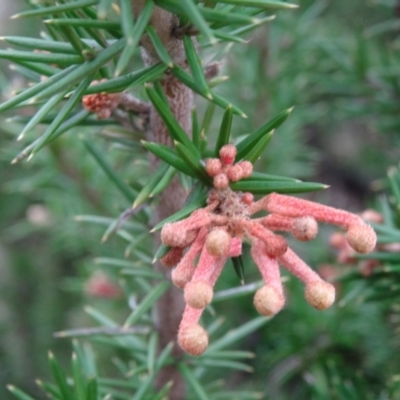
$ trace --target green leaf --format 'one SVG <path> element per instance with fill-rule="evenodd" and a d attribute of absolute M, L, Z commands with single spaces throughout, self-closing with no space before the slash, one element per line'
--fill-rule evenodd
<path fill-rule="evenodd" d="M 77 66 L 70 66 L 45 80 L 39 83 L 34 86 L 27 89 L 21 93 L 14 97 L 6 101 L 0 105 L 0 112 L 2 112 L 12 108 L 17 105 L 30 98 L 47 88 L 51 88 L 64 77 L 69 75 L 70 73 L 78 68 Z"/>
<path fill-rule="evenodd" d="M 85 94 L 90 94 L 106 92 L 109 93 L 118 93 L 122 91 L 126 90 L 143 83 L 152 81 L 161 78 L 167 68 L 166 66 L 161 64 L 156 65 L 115 78 L 110 79 L 104 82 L 101 82 L 95 85 L 90 86 L 86 91 Z"/>
<path fill-rule="evenodd" d="M 223 117 L 220 128 L 218 137 L 217 138 L 215 150 L 215 157 L 219 157 L 219 150 L 225 145 L 229 143 L 230 134 L 232 123 L 233 116 L 232 112 L 232 108 L 230 104 L 226 110 Z"/>
<path fill-rule="evenodd" d="M 173 150 L 167 146 L 158 144 L 157 143 L 147 142 L 142 140 L 141 142 L 145 148 L 168 164 L 182 172 L 193 177 L 196 177 L 195 173 L 190 169 L 188 167 L 185 162 Z"/>
<path fill-rule="evenodd" d="M 135 51 L 138 44 L 147 26 L 151 16 L 154 6 L 153 0 L 147 0 L 146 3 L 136 21 L 132 30 L 126 39 L 126 46 L 119 59 L 117 65 L 115 69 L 115 76 L 119 76 L 126 67 Z"/>
<path fill-rule="evenodd" d="M 51 54 L 34 52 L 25 51 L 9 50 L 0 50 L 0 58 L 7 59 L 12 61 L 16 61 L 23 60 L 21 61 L 40 62 L 50 64 L 64 65 L 79 64 L 84 61 L 83 57 L 79 55 L 65 54 L 55 53 Z"/>
<path fill-rule="evenodd" d="M 61 89 L 65 87 L 70 87 L 83 79 L 89 75 L 95 73 L 104 65 L 118 54 L 125 46 L 125 39 L 121 39 L 98 53 L 94 59 L 75 67 L 68 75 L 66 74 L 60 79 L 44 90 L 40 91 L 40 94 L 34 99 L 46 98 L 44 97 L 51 96 L 56 93 Z M 1 112 L 1 105 L 0 110 Z"/>
<path fill-rule="evenodd" d="M 132 31 L 134 26 L 133 21 L 133 15 L 132 4 L 131 0 L 121 0 L 120 3 L 121 10 L 120 17 L 120 21 L 122 29 L 123 32 L 125 37 L 129 36 L 130 32 Z"/>
<path fill-rule="evenodd" d="M 156 251 L 152 261 L 152 265 L 153 264 L 159 259 L 165 256 L 172 248 L 171 246 L 164 245 L 162 242 Z"/>
<path fill-rule="evenodd" d="M 92 307 L 86 306 L 84 309 L 85 312 L 91 316 L 91 317 L 102 325 L 106 327 L 113 328 L 119 328 L 119 324 L 112 320 L 104 314 Z"/>
<path fill-rule="evenodd" d="M 179 124 L 175 118 L 168 104 L 157 92 L 157 90 L 149 85 L 145 85 L 146 91 L 151 101 L 163 120 L 173 140 L 183 143 L 187 148 L 195 153 L 198 152 L 196 148 L 190 140 L 187 134 Z"/>
<path fill-rule="evenodd" d="M 169 343 L 169 344 L 165 346 L 165 347 L 158 356 L 156 360 L 156 363 L 155 370 L 158 371 L 163 367 L 166 365 L 167 360 L 171 353 L 174 347 L 174 343 L 172 342 Z"/>
<path fill-rule="evenodd" d="M 135 198 L 135 193 L 132 188 L 129 187 L 118 175 L 105 158 L 103 153 L 98 150 L 90 141 L 83 139 L 83 142 L 86 148 L 89 152 L 92 155 L 111 181 L 120 191 L 131 204 Z"/>
<path fill-rule="evenodd" d="M 203 8 L 199 8 L 200 12 L 205 19 L 210 23 L 218 23 L 217 26 L 219 28 L 227 25 L 236 24 L 258 24 L 258 19 L 243 13 L 236 13 L 227 11 L 224 9 L 213 9 L 205 7 L 201 7 Z"/>
<path fill-rule="evenodd" d="M 35 400 L 34 398 L 28 395 L 21 390 L 12 385 L 7 385 L 7 389 L 16 397 L 20 400 Z"/>
<path fill-rule="evenodd" d="M 193 107 L 192 112 L 192 137 L 193 143 L 196 148 L 199 148 L 200 142 L 200 131 L 197 113 L 195 109 Z"/>
<path fill-rule="evenodd" d="M 244 267 L 243 260 L 241 256 L 237 256 L 239 257 L 233 257 L 231 258 L 236 274 L 238 277 L 242 285 L 244 284 Z"/>
<path fill-rule="evenodd" d="M 230 187 L 235 191 L 239 191 L 250 192 L 254 194 L 268 194 L 273 192 L 282 193 L 298 193 L 307 192 L 326 189 L 328 186 L 318 183 L 307 182 L 271 181 L 265 181 L 253 180 L 250 178 L 245 178 L 240 181 L 230 184 Z"/>
<path fill-rule="evenodd" d="M 211 43 L 215 43 L 217 41 L 213 35 L 212 31 L 209 27 L 208 24 L 203 17 L 195 4 L 192 0 L 180 0 L 179 5 L 183 11 L 183 12 L 187 17 L 199 30 L 204 36 L 208 38 Z"/>
<path fill-rule="evenodd" d="M 176 171 L 175 167 L 169 166 L 166 172 L 165 173 L 154 188 L 149 195 L 150 199 L 151 198 L 157 195 L 165 190 L 165 189 L 170 183 L 175 175 Z"/>
<path fill-rule="evenodd" d="M 290 114 L 293 108 L 285 110 L 279 114 L 274 118 L 255 131 L 250 134 L 243 140 L 236 145 L 237 151 L 236 161 L 238 161 L 245 158 L 248 153 L 255 147 L 257 146 L 259 141 L 266 135 L 274 129 L 280 126 L 287 118 Z"/>
<path fill-rule="evenodd" d="M 147 362 L 147 366 L 148 370 L 152 375 L 155 371 L 155 367 L 157 358 L 158 340 L 158 336 L 156 332 L 153 332 L 150 336 L 150 337 L 148 345 Z"/>
<path fill-rule="evenodd" d="M 5 37 L 1 37 L 0 39 L 10 44 L 19 46 L 33 50 L 41 50 L 48 51 L 54 53 L 76 54 L 76 50 L 72 46 L 70 43 L 57 41 L 40 39 L 27 37 L 13 36 L 7 36 Z"/>
<path fill-rule="evenodd" d="M 67 92 L 62 92 L 56 95 L 55 95 L 46 102 L 37 112 L 30 120 L 21 132 L 17 140 L 22 139 L 26 133 L 33 129 L 36 125 L 40 123 L 45 116 L 62 100 Z"/>
<path fill-rule="evenodd" d="M 14 15 L 10 18 L 16 19 L 14 18 L 22 18 L 36 16 L 45 16 L 51 14 L 56 14 L 61 13 L 67 11 L 79 10 L 83 7 L 86 7 L 97 4 L 98 0 L 82 0 L 80 1 L 76 1 L 65 4 L 58 4 L 55 6 L 44 7 L 26 11 Z"/>
<path fill-rule="evenodd" d="M 149 268 L 146 268 L 141 264 L 131 262 L 131 261 L 105 257 L 99 257 L 94 260 L 95 263 L 110 267 L 122 270 L 119 272 L 123 275 L 130 275 L 139 276 L 156 279 L 159 279 L 163 277 L 162 275 Z"/>
<path fill-rule="evenodd" d="M 262 9 L 287 9 L 298 8 L 298 5 L 279 1 L 261 0 L 211 0 L 210 2 L 224 3 L 233 5 L 237 6 L 252 7 L 256 7 Z"/>
<path fill-rule="evenodd" d="M 162 177 L 164 176 L 168 169 L 168 165 L 164 164 L 160 164 L 162 165 L 159 165 L 155 172 L 152 173 L 148 181 L 143 187 L 136 197 L 136 198 L 132 206 L 132 208 L 134 208 L 148 200 L 152 191 L 157 185 Z"/>
<path fill-rule="evenodd" d="M 217 368 L 221 368 L 225 369 L 228 368 L 251 373 L 255 369 L 246 364 L 240 362 L 227 360 L 223 360 L 214 358 L 197 358 L 192 361 L 193 364 L 198 366 L 205 367 L 208 369 L 211 367 Z"/>
<path fill-rule="evenodd" d="M 203 68 L 197 52 L 191 37 L 185 35 L 183 39 L 184 47 L 187 59 L 192 75 L 194 81 L 195 81 L 199 88 L 202 88 L 207 98 L 212 98 L 212 97 L 206 78 L 204 74 Z"/>
<path fill-rule="evenodd" d="M 88 381 L 85 400 L 98 400 L 98 386 L 97 379 L 95 378 L 90 378 Z"/>
<path fill-rule="evenodd" d="M 107 16 L 107 14 L 109 11 L 113 2 L 113 0 L 98 0 L 98 9 L 97 7 L 98 13 L 98 18 L 101 19 L 105 19 Z"/>
<path fill-rule="evenodd" d="M 58 363 L 54 356 L 50 351 L 49 354 L 49 362 L 52 373 L 56 383 L 60 391 L 61 397 L 62 395 L 62 400 L 74 400 L 74 396 L 72 391 L 70 387 L 67 382 L 67 378 Z"/>
<path fill-rule="evenodd" d="M 85 395 L 85 385 L 86 387 L 83 377 L 84 377 L 81 364 L 76 353 L 72 353 L 72 369 L 74 384 L 76 399 L 74 400 L 86 400 Z"/>
<path fill-rule="evenodd" d="M 248 153 L 244 158 L 244 160 L 248 160 L 249 161 L 253 164 L 259 159 L 269 144 L 271 140 L 274 133 L 274 130 L 273 130 L 266 134 L 258 141 L 256 146 L 251 150 Z"/>
<path fill-rule="evenodd" d="M 173 384 L 173 382 L 171 381 L 167 383 L 160 389 L 156 396 L 151 399 L 153 400 L 163 400 L 169 398 L 168 394 Z"/>
<path fill-rule="evenodd" d="M 214 351 L 223 349 L 242 339 L 243 337 L 247 336 L 258 329 L 272 318 L 258 317 L 239 327 L 235 329 L 229 331 L 222 337 L 216 341 L 210 344 L 208 348 L 205 353 L 205 355 L 211 355 Z"/>
<path fill-rule="evenodd" d="M 53 121 L 49 126 L 44 133 L 40 138 L 38 142 L 35 146 L 32 151 L 32 155 L 38 152 L 41 148 L 54 139 L 54 136 L 56 132 L 61 125 L 68 117 L 77 104 L 81 101 L 82 96 L 86 89 L 90 84 L 92 80 L 92 76 L 89 74 L 74 92 L 70 99 L 66 103 Z"/>
<path fill-rule="evenodd" d="M 178 368 L 185 380 L 191 387 L 196 395 L 196 399 L 201 400 L 209 400 L 209 396 L 208 395 L 205 391 L 202 384 L 201 384 L 193 373 L 189 368 L 189 367 L 182 363 L 178 363 Z"/>
<path fill-rule="evenodd" d="M 176 149 L 178 153 L 182 158 L 185 162 L 187 166 L 193 171 L 197 178 L 205 184 L 211 186 L 212 184 L 212 180 L 207 174 L 204 167 L 201 163 L 200 159 L 197 152 L 193 152 L 181 143 L 176 141 L 174 143 Z"/>
<path fill-rule="evenodd" d="M 257 282 L 255 282 L 250 284 L 244 285 L 237 287 L 232 288 L 221 291 L 215 293 L 213 298 L 213 302 L 223 301 L 230 300 L 235 298 L 244 296 L 250 294 L 252 294 L 257 290 L 265 284 L 261 281 Z"/>
<path fill-rule="evenodd" d="M 87 28 L 94 28 L 115 31 L 119 31 L 120 27 L 119 23 L 111 21 L 98 20 L 75 18 L 57 18 L 53 19 L 47 19 L 42 22 L 49 25 L 58 26 L 74 27 Z"/>
<path fill-rule="evenodd" d="M 151 291 L 140 303 L 126 320 L 123 326 L 125 329 L 138 322 L 139 320 L 154 304 L 166 291 L 171 284 L 168 282 L 162 282 Z"/>
<path fill-rule="evenodd" d="M 298 179 L 294 178 L 277 175 L 265 174 L 266 173 L 257 172 L 253 172 L 251 176 L 251 179 L 254 180 L 261 180 L 280 181 L 295 181 L 300 182 Z"/>
<path fill-rule="evenodd" d="M 174 64 L 167 50 L 161 40 L 156 33 L 153 27 L 149 25 L 146 29 L 146 31 L 150 38 L 160 60 L 170 68 L 172 68 Z"/>

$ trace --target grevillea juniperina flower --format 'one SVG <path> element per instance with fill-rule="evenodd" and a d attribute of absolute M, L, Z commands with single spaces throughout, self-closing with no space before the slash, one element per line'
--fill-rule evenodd
<path fill-rule="evenodd" d="M 252 193 L 234 192 L 229 186 L 229 181 L 236 181 L 251 176 L 253 167 L 247 160 L 235 163 L 236 149 L 233 145 L 225 145 L 220 149 L 219 158 L 207 159 L 205 167 L 207 174 L 213 178 L 213 188 L 209 192 L 206 207 L 194 211 L 188 218 L 172 223 L 167 223 L 162 227 L 161 236 L 162 243 L 173 248 L 160 260 L 170 267 L 175 266 L 172 272 L 172 279 L 175 285 L 183 290 L 186 304 L 178 334 L 178 342 L 187 353 L 197 356 L 203 353 L 208 345 L 208 334 L 199 324 L 203 310 L 212 300 L 214 286 L 228 258 L 239 256 L 242 252 L 242 242 L 247 239 L 251 245 L 251 255 L 261 274 L 264 284 L 254 295 L 254 305 L 261 315 L 271 316 L 279 312 L 285 304 L 285 297 L 279 267 L 284 267 L 302 281 L 305 285 L 305 297 L 308 303 L 319 310 L 327 309 L 335 301 L 335 289 L 330 283 L 326 282 L 290 249 L 285 238 L 275 232 L 287 232 L 300 241 L 311 241 L 318 233 L 318 222 L 322 222 L 337 225 L 346 231 L 346 240 L 355 251 L 366 254 L 375 248 L 376 235 L 373 229 L 358 216 L 348 212 L 290 196 L 272 193 L 255 202 Z M 267 211 L 267 216 L 251 218 L 260 211 Z"/>

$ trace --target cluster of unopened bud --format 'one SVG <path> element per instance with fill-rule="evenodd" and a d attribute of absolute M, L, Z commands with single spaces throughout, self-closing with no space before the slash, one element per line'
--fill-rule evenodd
<path fill-rule="evenodd" d="M 82 100 L 82 104 L 85 109 L 97 115 L 98 119 L 102 119 L 109 118 L 114 110 L 118 107 L 120 100 L 120 95 L 117 93 L 96 93 L 83 96 Z M 107 81 L 104 79 L 100 81 L 93 81 L 90 85 L 95 85 L 102 82 Z"/>
<path fill-rule="evenodd" d="M 222 190 L 227 188 L 230 181 L 236 182 L 251 175 L 253 170 L 252 162 L 246 161 L 242 161 L 234 164 L 237 151 L 235 146 L 231 145 L 225 145 L 220 149 L 219 154 L 220 158 L 212 158 L 207 160 L 206 163 L 205 168 L 208 175 L 213 178 L 213 184 L 216 189 Z"/>
<path fill-rule="evenodd" d="M 114 283 L 107 274 L 101 271 L 95 271 L 89 278 L 85 284 L 84 290 L 87 295 L 95 297 L 111 299 L 114 298 L 118 298 L 122 296 L 122 292 L 119 286 Z"/>
<path fill-rule="evenodd" d="M 243 239 L 247 238 L 251 244 L 251 255 L 261 274 L 264 284 L 254 295 L 254 306 L 260 314 L 268 316 L 276 315 L 284 306 L 285 298 L 280 273 L 280 266 L 284 267 L 303 282 L 305 286 L 305 297 L 308 303 L 318 310 L 323 310 L 331 306 L 335 299 L 335 287 L 325 281 L 290 249 L 285 238 L 275 232 L 287 232 L 300 241 L 309 241 L 315 238 L 318 232 L 318 222 L 334 224 L 344 229 L 347 234 L 342 236 L 348 246 L 358 252 L 367 253 L 375 249 L 376 235 L 373 229 L 357 215 L 294 197 L 272 193 L 255 202 L 252 193 L 233 192 L 229 187 L 229 182 L 239 180 L 252 175 L 252 164 L 246 161 L 235 162 L 237 151 L 233 145 L 227 145 L 222 147 L 219 153 L 220 158 L 207 159 L 205 166 L 207 174 L 213 178 L 214 188 L 209 193 L 206 207 L 197 210 L 184 220 L 165 224 L 161 232 L 161 242 L 173 248 L 160 260 L 169 267 L 176 265 L 171 274 L 173 283 L 183 290 L 186 306 L 179 329 L 178 342 L 185 351 L 193 355 L 200 355 L 206 350 L 208 343 L 207 333 L 198 323 L 205 307 L 213 300 L 213 288 L 228 258 L 241 255 Z M 252 215 L 262 210 L 268 213 L 265 217 L 251 219 Z"/>

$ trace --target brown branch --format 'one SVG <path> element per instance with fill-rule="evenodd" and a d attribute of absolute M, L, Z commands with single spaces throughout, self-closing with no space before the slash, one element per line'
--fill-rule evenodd
<path fill-rule="evenodd" d="M 172 354 L 177 360 L 183 353 L 175 341 L 180 321 L 184 308 L 183 293 L 172 285 L 169 289 L 156 304 L 156 319 L 155 323 L 160 337 L 160 350 L 171 342 L 175 343 Z M 187 69 L 186 56 L 181 38 L 177 37 L 175 33 L 178 27 L 178 20 L 176 16 L 160 8 L 155 7 L 150 22 L 175 64 Z M 166 74 L 161 83 L 171 109 L 176 118 L 184 130 L 190 135 L 191 129 L 191 110 L 193 106 L 193 92 L 170 74 Z M 163 192 L 159 203 L 154 210 L 153 223 L 156 223 L 176 212 L 181 208 L 187 194 L 176 178 Z M 155 382 L 156 387 L 160 388 L 169 382 L 174 382 L 168 397 L 175 400 L 185 400 L 185 383 L 176 366 L 172 365 L 161 370 Z M 150 112 L 150 129 L 148 133 L 148 140 L 172 146 L 171 140 L 165 125 L 153 107 Z M 141 40 L 142 50 L 142 57 L 147 67 L 160 62 L 156 52 L 149 38 L 145 35 Z M 133 0 L 132 3 L 135 17 L 139 14 L 146 0 Z M 170 280 L 170 271 L 157 262 L 155 266 L 156 270 L 163 273 Z M 154 238 L 155 249 L 160 245 L 160 239 L 158 235 Z M 155 168 L 159 161 L 150 156 L 152 166 Z"/>

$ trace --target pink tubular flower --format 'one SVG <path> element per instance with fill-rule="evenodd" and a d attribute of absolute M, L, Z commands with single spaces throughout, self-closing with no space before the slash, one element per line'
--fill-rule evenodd
<path fill-rule="evenodd" d="M 335 298 L 335 287 L 326 282 L 291 250 L 283 236 L 276 234 L 277 231 L 288 232 L 299 241 L 308 241 L 314 239 L 318 232 L 318 221 L 337 225 L 348 232 L 340 237 L 349 247 L 358 252 L 367 253 L 375 249 L 376 235 L 372 228 L 358 216 L 348 212 L 290 196 L 272 193 L 255 202 L 252 194 L 231 191 L 229 181 L 235 182 L 252 174 L 252 165 L 249 161 L 234 162 L 237 151 L 233 145 L 222 146 L 219 154 L 220 158 L 207 160 L 205 168 L 208 175 L 214 178 L 214 188 L 209 193 L 206 207 L 196 210 L 186 219 L 172 223 L 165 224 L 161 232 L 161 240 L 165 244 L 173 247 L 170 257 L 165 256 L 170 266 L 175 259 L 177 265 L 172 272 L 172 279 L 175 285 L 183 289 L 186 305 L 178 333 L 178 341 L 181 347 L 191 355 L 198 356 L 206 350 L 208 345 L 208 334 L 199 324 L 203 310 L 212 300 L 214 286 L 228 258 L 239 256 L 242 252 L 242 243 L 245 238 L 252 244 L 251 255 L 261 274 L 264 284 L 254 295 L 254 305 L 260 314 L 270 316 L 279 312 L 285 304 L 284 292 L 280 277 L 279 265 L 287 269 L 305 284 L 305 297 L 308 303 L 318 310 L 323 310 L 331 306 Z M 262 210 L 268 211 L 268 216 L 252 219 L 251 216 Z M 183 250 L 187 248 L 186 253 L 180 252 L 176 248 Z M 199 260 L 196 267 L 195 261 L 200 254 Z"/>

